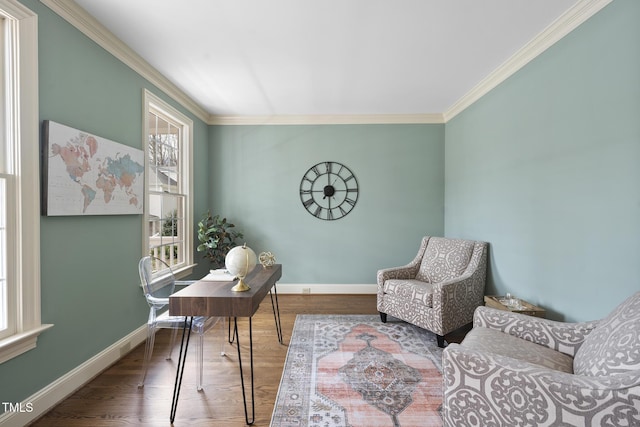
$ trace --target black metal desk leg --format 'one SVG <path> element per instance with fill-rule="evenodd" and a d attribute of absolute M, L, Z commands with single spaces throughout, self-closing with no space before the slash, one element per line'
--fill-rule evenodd
<path fill-rule="evenodd" d="M 254 386 L 253 350 L 252 333 L 252 318 L 249 316 L 249 328 L 250 350 L 250 366 L 251 388 L 251 393 L 252 415 L 251 421 L 249 421 L 247 406 L 247 401 L 245 389 L 240 344 L 237 323 L 237 317 L 234 317 L 234 334 L 237 347 L 238 357 L 243 398 L 246 424 L 251 426 L 255 420 L 255 409 Z"/>
<path fill-rule="evenodd" d="M 170 417 L 170 422 L 173 423 L 175 419 L 176 412 L 184 370 L 189 342 L 191 333 L 191 325 L 193 322 L 193 317 L 192 315 L 189 322 L 187 316 L 185 316 L 180 350 L 178 362 L 178 368 L 176 374 L 176 379 L 174 384 L 174 388 L 172 402 Z M 188 327 L 188 331 L 186 334 L 186 345 L 185 342 L 185 333 Z"/>
<path fill-rule="evenodd" d="M 273 289 L 273 294 L 270 289 L 270 294 L 271 300 L 274 316 L 278 338 L 279 343 L 283 345 L 283 336 L 281 326 L 279 308 L 277 293 L 276 284 L 274 284 Z M 274 294 L 275 296 L 275 306 L 274 303 Z"/>

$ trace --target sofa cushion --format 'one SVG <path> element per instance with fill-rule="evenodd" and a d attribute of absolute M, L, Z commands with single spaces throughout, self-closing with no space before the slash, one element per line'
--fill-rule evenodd
<path fill-rule="evenodd" d="M 446 280 L 453 279 L 462 275 L 466 269 L 472 256 L 475 242 L 466 240 L 431 237 L 429 241 L 418 272 L 416 279 L 431 283 L 438 283 Z"/>
<path fill-rule="evenodd" d="M 392 294 L 394 298 L 403 303 L 409 310 L 416 304 L 430 308 L 433 306 L 433 285 L 428 283 L 416 280 L 391 279 L 385 281 L 384 284 L 383 290 L 385 294 Z"/>
<path fill-rule="evenodd" d="M 514 336 L 495 329 L 480 327 L 474 327 L 465 337 L 461 344 L 463 347 L 483 352 L 495 354 L 538 365 L 558 371 L 569 373 L 573 373 L 573 358 L 570 356 L 552 349 Z"/>
<path fill-rule="evenodd" d="M 588 376 L 603 376 L 635 370 L 640 370 L 640 291 L 622 303 L 589 334 L 582 345 L 577 351 L 574 362 L 574 370 L 576 374 Z"/>

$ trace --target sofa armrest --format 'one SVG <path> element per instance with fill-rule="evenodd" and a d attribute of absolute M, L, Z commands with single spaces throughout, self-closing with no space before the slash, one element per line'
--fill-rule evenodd
<path fill-rule="evenodd" d="M 587 377 L 555 371 L 504 356 L 473 350 L 458 344 L 451 344 L 443 351 L 443 366 L 444 380 L 443 417 L 445 426 L 468 425 L 472 420 L 474 425 L 523 425 L 530 426 L 573 425 L 640 425 L 640 414 L 635 406 L 640 399 L 640 370 L 626 373 L 600 377 Z"/>
<path fill-rule="evenodd" d="M 475 310 L 473 323 L 475 327 L 484 327 L 499 330 L 503 332 L 553 349 L 573 357 L 588 335 L 597 325 L 599 321 L 572 323 L 560 322 L 482 306 Z"/>

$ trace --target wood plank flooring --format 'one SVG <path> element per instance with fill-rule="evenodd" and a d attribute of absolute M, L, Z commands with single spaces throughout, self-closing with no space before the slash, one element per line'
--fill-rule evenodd
<path fill-rule="evenodd" d="M 57 426 L 73 427 L 78 426 L 170 426 L 169 416 L 179 348 L 174 349 L 172 360 L 166 360 L 170 336 L 169 331 L 162 330 L 157 333 L 154 351 L 144 388 L 138 388 L 145 345 L 139 346 L 31 425 L 36 427 Z M 376 295 L 300 295 L 278 294 L 284 341 L 284 346 L 278 343 L 270 300 L 266 298 L 253 318 L 255 394 L 255 426 L 269 426 L 296 314 L 376 314 Z M 230 427 L 246 425 L 238 368 L 236 347 L 226 343 L 227 330 L 216 325 L 205 337 L 203 392 L 196 391 L 195 342 L 191 342 L 174 426 L 211 426 Z M 248 372 L 248 319 L 239 319 L 240 339 L 244 368 Z M 445 338 L 450 342 L 460 342 L 467 330 L 453 332 Z M 226 356 L 220 356 L 220 347 L 224 341 Z M 248 375 L 244 382 L 250 385 Z"/>

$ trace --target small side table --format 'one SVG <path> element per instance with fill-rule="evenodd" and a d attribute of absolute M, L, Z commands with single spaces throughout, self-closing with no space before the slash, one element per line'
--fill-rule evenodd
<path fill-rule="evenodd" d="M 492 308 L 509 311 L 542 318 L 545 318 L 546 314 L 546 310 L 521 299 L 519 300 L 522 307 L 522 309 L 515 309 L 507 306 L 501 303 L 500 300 L 504 300 L 506 298 L 503 296 L 484 296 L 485 305 Z"/>

